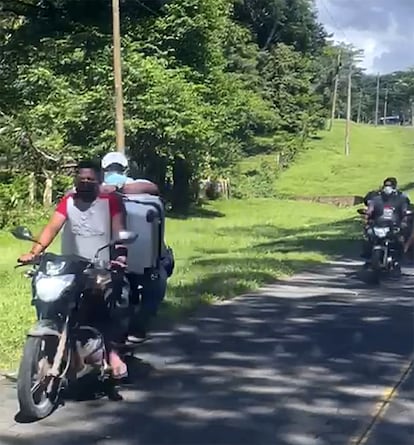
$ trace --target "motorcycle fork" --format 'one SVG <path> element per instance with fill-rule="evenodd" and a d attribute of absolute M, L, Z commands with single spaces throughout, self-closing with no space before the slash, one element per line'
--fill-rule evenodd
<path fill-rule="evenodd" d="M 48 376 L 55 377 L 62 377 L 66 373 L 70 363 L 69 359 L 66 368 L 60 376 L 59 370 L 61 366 L 66 346 L 68 337 L 68 317 L 67 317 L 64 324 L 62 332 L 60 336 L 55 356 L 54 357 L 52 366 L 48 373 Z"/>
<path fill-rule="evenodd" d="M 389 248 L 387 244 L 385 243 L 384 245 L 380 244 L 375 245 L 373 249 L 375 251 L 381 251 L 382 253 L 382 260 L 380 264 L 381 267 L 386 267 L 387 265 L 387 261 Z"/>

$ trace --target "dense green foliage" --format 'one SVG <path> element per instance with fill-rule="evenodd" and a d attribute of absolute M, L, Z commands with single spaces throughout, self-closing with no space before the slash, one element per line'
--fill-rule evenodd
<path fill-rule="evenodd" d="M 128 151 L 139 173 L 156 181 L 178 210 L 196 198 L 195 183 L 202 177 L 214 177 L 231 174 L 241 156 L 273 152 L 279 153 L 282 166 L 287 165 L 304 144 L 308 137 L 322 127 L 329 110 L 330 94 L 335 68 L 336 48 L 329 44 L 324 29 L 317 21 L 312 0 L 123 0 L 121 4 L 122 44 L 126 139 Z M 10 184 L 33 172 L 41 183 L 47 170 L 65 174 L 64 165 L 83 157 L 98 156 L 114 147 L 114 121 L 112 55 L 112 13 L 110 0 L 0 0 L 0 153 L 2 169 L 9 173 L 2 180 L 2 195 L 9 196 Z M 29 195 L 24 190 L 7 199 L 7 206 L 14 208 Z"/>
<path fill-rule="evenodd" d="M 157 181 L 163 189 L 169 180 L 173 185 L 173 203 L 177 206 L 186 204 L 192 199 L 191 184 L 200 177 L 221 175 L 229 173 L 242 153 L 280 150 L 289 158 L 301 147 L 308 134 L 318 129 L 326 112 L 324 100 L 316 87 L 320 61 L 327 45 L 323 28 L 317 23 L 312 0 L 213 0 L 137 1 L 127 0 L 121 3 L 125 120 L 128 150 L 143 174 Z M 10 0 L 1 2 L 0 111 L 1 115 L 0 147 L 6 167 L 12 166 L 40 174 L 45 167 L 50 170 L 83 156 L 99 155 L 114 147 L 111 6 L 110 0 Z"/>

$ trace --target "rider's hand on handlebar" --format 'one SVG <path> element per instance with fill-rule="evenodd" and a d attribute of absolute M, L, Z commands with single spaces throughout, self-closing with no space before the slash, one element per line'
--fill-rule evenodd
<path fill-rule="evenodd" d="M 36 256 L 32 253 L 27 253 L 22 255 L 21 255 L 18 260 L 19 263 L 24 264 L 28 264 L 33 262 Z"/>

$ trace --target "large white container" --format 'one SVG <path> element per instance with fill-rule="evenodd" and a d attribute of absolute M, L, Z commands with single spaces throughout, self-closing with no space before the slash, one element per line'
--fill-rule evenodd
<path fill-rule="evenodd" d="M 124 200 L 127 216 L 127 229 L 138 234 L 138 238 L 133 244 L 128 246 L 128 271 L 140 275 L 151 272 L 158 269 L 164 235 L 164 221 L 165 217 L 163 204 L 160 198 L 156 196 L 145 194 L 140 194 L 136 195 L 126 195 Z"/>

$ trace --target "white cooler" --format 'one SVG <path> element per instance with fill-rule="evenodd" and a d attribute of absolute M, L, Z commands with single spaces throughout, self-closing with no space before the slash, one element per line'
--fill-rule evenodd
<path fill-rule="evenodd" d="M 140 275 L 157 271 L 159 267 L 159 261 L 161 256 L 164 234 L 165 215 L 163 202 L 159 197 L 147 194 L 139 194 L 135 195 L 125 195 L 124 200 L 127 216 L 127 229 L 138 234 L 138 237 L 134 243 L 128 246 L 128 272 Z"/>

